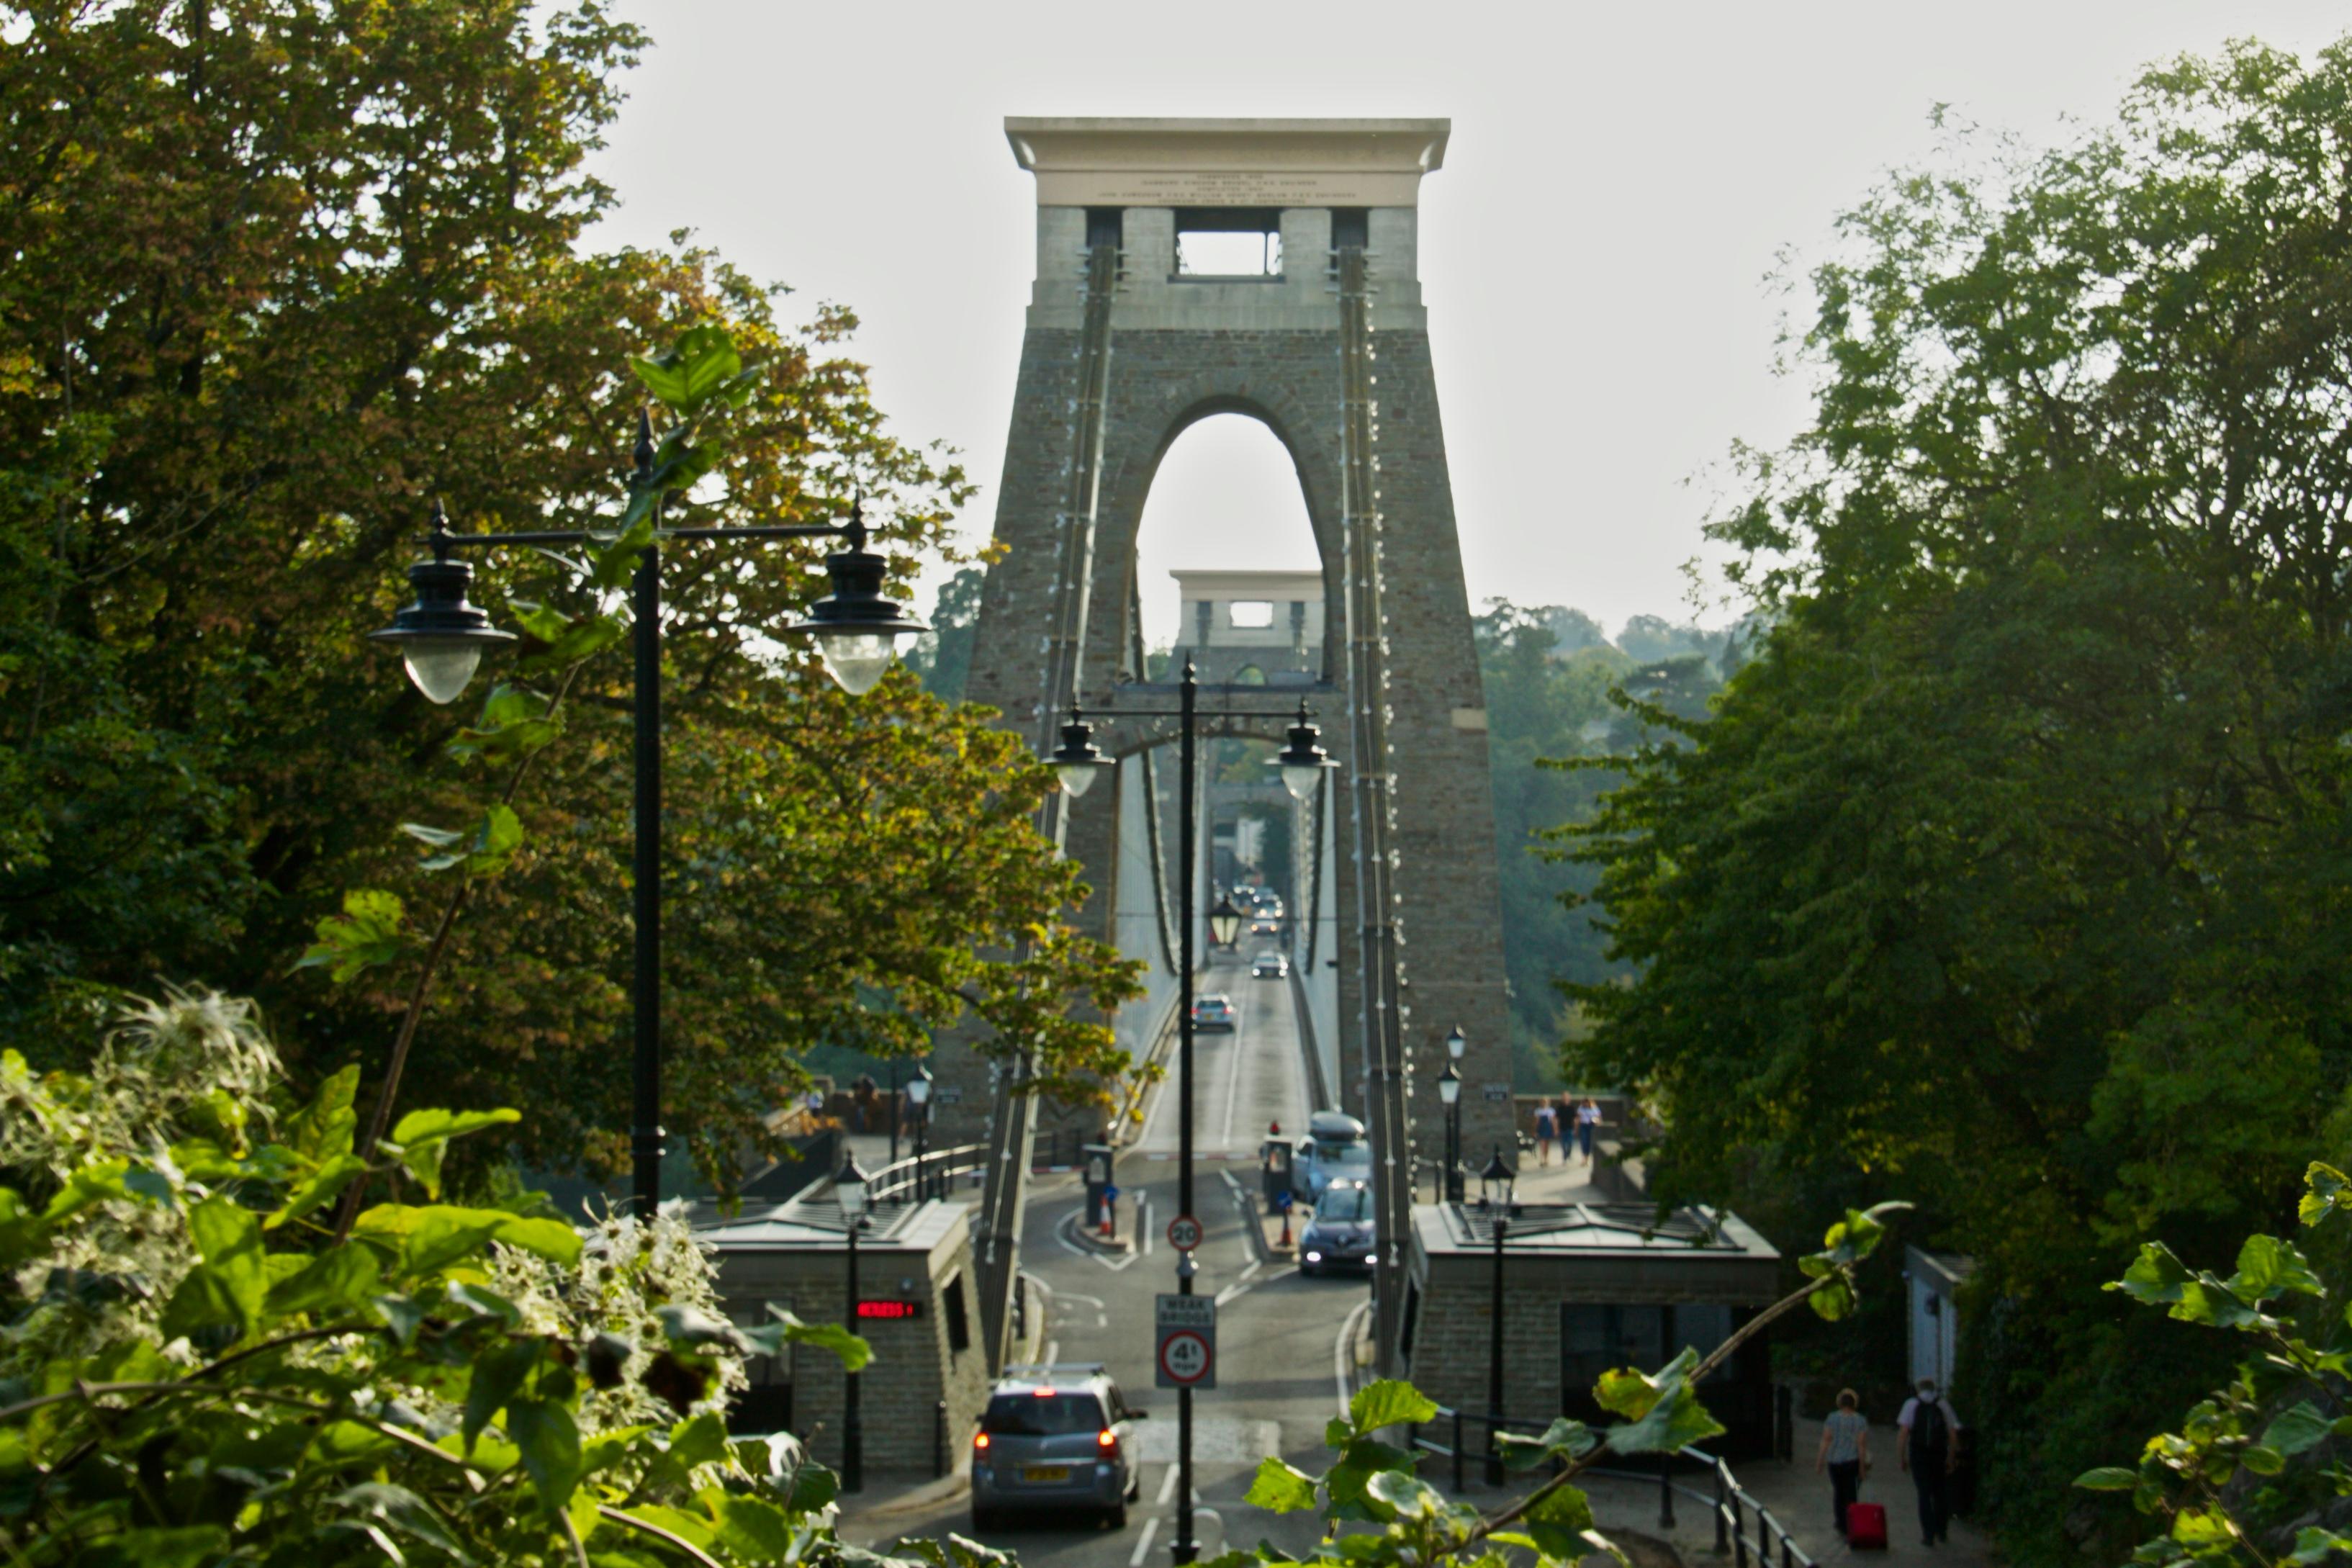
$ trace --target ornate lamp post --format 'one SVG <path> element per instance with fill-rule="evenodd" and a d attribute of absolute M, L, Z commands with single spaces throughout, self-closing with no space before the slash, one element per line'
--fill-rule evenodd
<path fill-rule="evenodd" d="M 1449 1061 L 1438 1079 L 1438 1093 L 1446 1114 L 1447 1127 L 1444 1159 L 1440 1174 L 1440 1193 L 1434 1201 L 1461 1201 L 1458 1182 L 1459 1101 L 1461 1077 L 1456 1066 Z"/>
<path fill-rule="evenodd" d="M 1179 1207 L 1181 1215 L 1194 1215 L 1194 1081 L 1193 1073 L 1195 798 L 1199 682 L 1194 663 L 1188 657 L 1181 674 L 1178 710 L 1101 710 L 1109 717 L 1178 718 L 1180 744 L 1179 867 L 1180 994 L 1178 1001 L 1180 1141 Z M 1177 1510 L 1172 1554 L 1177 1564 L 1193 1563 L 1198 1552 L 1193 1522 L 1192 1389 L 1179 1388 Z M 1049 759 L 1071 795 L 1082 795 L 1098 773 L 1118 765 L 1094 744 L 1092 726 L 1074 703 L 1069 722 L 1062 727 L 1062 742 Z M 1320 735 L 1303 700 L 1297 722 L 1288 731 L 1289 744 L 1276 761 L 1293 799 L 1303 800 L 1319 785 L 1324 770 L 1336 765 L 1316 742 Z M 1242 914 L 1226 898 L 1210 916 L 1212 938 L 1223 944 L 1238 933 Z M 1194 1271 L 1190 1252 L 1178 1255 L 1178 1292 L 1191 1296 Z M 1260 717 L 1250 713 L 1224 713 L 1223 717 Z"/>
<path fill-rule="evenodd" d="M 1509 1224 L 1515 1172 L 1503 1159 L 1497 1145 L 1481 1174 L 1481 1203 L 1489 1215 L 1493 1244 L 1490 1304 L 1490 1337 L 1487 1438 L 1485 1476 L 1489 1486 L 1501 1486 L 1505 1478 L 1497 1437 L 1503 1416 L 1505 1297 L 1504 1249 Z"/>
<path fill-rule="evenodd" d="M 1446 1160 L 1437 1174 L 1437 1200 L 1443 1205 L 1447 1198 L 1461 1202 L 1461 1184 L 1456 1184 L 1456 1172 L 1461 1166 L 1461 1139 L 1463 1135 L 1463 1075 L 1454 1063 L 1446 1063 L 1446 1069 L 1437 1075 L 1437 1099 L 1446 1109 Z"/>
<path fill-rule="evenodd" d="M 933 1076 L 925 1065 L 919 1064 L 916 1073 L 906 1084 L 906 1095 L 916 1118 L 914 1136 L 914 1158 L 916 1164 L 916 1198 L 919 1203 L 928 1195 L 924 1161 L 927 1153 L 928 1108 L 934 1082 Z"/>
<path fill-rule="evenodd" d="M 1235 945 L 1244 917 L 1240 910 L 1232 903 L 1230 895 L 1221 897 L 1216 906 L 1210 911 L 1209 922 L 1212 937 L 1216 945 L 1230 949 Z"/>
<path fill-rule="evenodd" d="M 844 1220 L 846 1241 L 846 1298 L 844 1321 L 855 1325 L 859 1294 L 858 1271 L 858 1236 L 866 1224 L 868 1208 L 868 1184 L 865 1174 L 856 1163 L 853 1151 L 834 1180 L 835 1194 Z M 860 1376 L 854 1371 L 845 1373 L 844 1438 L 842 1488 L 847 1492 L 863 1490 L 863 1441 Z"/>
<path fill-rule="evenodd" d="M 928 628 L 903 606 L 883 595 L 887 560 L 866 548 L 868 535 L 857 507 L 844 524 L 662 527 L 656 505 L 653 540 L 642 549 L 633 580 L 635 731 L 633 1189 L 636 1210 L 649 1218 L 658 1206 L 663 1141 L 660 1121 L 661 679 L 661 543 L 667 541 L 749 542 L 824 537 L 842 537 L 847 547 L 826 556 L 832 592 L 811 606 L 806 618 L 777 629 L 815 637 L 827 670 L 849 692 L 861 695 L 879 679 L 901 643 Z M 593 541 L 586 530 L 520 531 L 486 534 L 452 532 L 436 501 L 428 542 L 434 557 L 408 569 L 417 598 L 370 639 L 401 653 L 411 679 L 429 701 L 446 705 L 464 692 L 484 653 L 516 641 L 467 600 L 473 568 L 455 554 L 465 550 L 576 545 Z M 654 446 L 649 417 L 640 411 L 632 488 L 641 490 L 651 483 Z"/>

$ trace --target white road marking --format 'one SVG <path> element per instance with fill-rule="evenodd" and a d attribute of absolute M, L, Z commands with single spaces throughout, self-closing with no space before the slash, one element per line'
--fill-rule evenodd
<path fill-rule="evenodd" d="M 1142 1568 L 1160 1522 L 1158 1516 L 1147 1520 L 1129 1559 L 1129 1568 Z"/>
<path fill-rule="evenodd" d="M 1165 1471 L 1162 1485 L 1160 1489 L 1155 1506 L 1166 1506 L 1171 1500 L 1178 1481 L 1179 1472 L 1177 1468 L 1171 1464 Z"/>
<path fill-rule="evenodd" d="M 1142 1253 L 1148 1257 L 1153 1251 L 1155 1234 L 1150 1216 L 1150 1205 L 1148 1192 L 1139 1194 L 1137 1225 L 1141 1236 Z"/>
<path fill-rule="evenodd" d="M 1222 1306 L 1260 1286 L 1275 1280 L 1295 1275 L 1297 1269 L 1293 1266 L 1256 1279 L 1243 1279 L 1219 1291 L 1215 1298 L 1216 1305 Z"/>
<path fill-rule="evenodd" d="M 1244 1280 L 1247 1280 L 1264 1267 L 1265 1259 L 1259 1258 L 1254 1260 L 1246 1267 L 1243 1270 L 1239 1278 Z"/>
<path fill-rule="evenodd" d="M 1081 1302 L 1093 1306 L 1099 1310 L 1104 1308 L 1106 1304 L 1103 1300 L 1090 1295 L 1072 1291 L 1062 1293 L 1062 1299 Z"/>
<path fill-rule="evenodd" d="M 1230 1150 L 1244 1059 L 1239 1049 L 1239 1037 L 1247 1025 L 1248 1007 L 1245 1000 L 1236 1010 L 1235 1026 L 1224 1053 L 1227 1079 L 1227 1086 L 1221 1142 Z"/>
<path fill-rule="evenodd" d="M 1335 1369 L 1339 1413 L 1343 1419 L 1348 1415 L 1351 1396 L 1352 1347 L 1360 1320 L 1370 1311 L 1371 1302 L 1368 1298 L 1354 1309 L 1342 1322 L 1335 1346 Z"/>
<path fill-rule="evenodd" d="M 1058 1360 L 1058 1339 L 1049 1339 L 1045 1343 L 1042 1354 L 1042 1364 L 1050 1367 Z"/>

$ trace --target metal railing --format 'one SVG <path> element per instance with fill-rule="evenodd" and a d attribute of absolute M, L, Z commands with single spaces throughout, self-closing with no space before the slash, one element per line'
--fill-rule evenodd
<path fill-rule="evenodd" d="M 1735 1568 L 1816 1568 L 1815 1562 L 1762 1502 L 1740 1486 L 1727 1461 L 1688 1446 L 1671 1456 L 1659 1456 L 1655 1471 L 1594 1466 L 1582 1475 L 1658 1484 L 1661 1528 L 1673 1529 L 1676 1524 L 1675 1500 L 1677 1494 L 1702 1508 L 1715 1521 L 1715 1551 L 1731 1555 Z M 1493 1420 L 1484 1415 L 1439 1406 L 1437 1421 L 1410 1427 L 1412 1448 L 1447 1457 L 1451 1461 L 1453 1491 L 1465 1492 L 1466 1463 L 1473 1459 L 1487 1467 L 1496 1461 L 1495 1432 L 1514 1432 L 1531 1436 L 1542 1434 L 1550 1424 L 1507 1418 Z M 1704 1472 L 1712 1492 L 1677 1481 L 1676 1460 Z M 1465 1439 L 1465 1427 L 1474 1442 L 1479 1427 L 1490 1428 L 1481 1447 L 1474 1454 Z M 1444 1442 L 1431 1434 L 1433 1427 L 1444 1434 Z"/>
<path fill-rule="evenodd" d="M 957 1176 L 978 1173 L 986 1166 L 986 1145 L 970 1144 L 926 1152 L 884 1166 L 868 1178 L 868 1201 L 875 1204 L 916 1202 L 946 1195 Z"/>

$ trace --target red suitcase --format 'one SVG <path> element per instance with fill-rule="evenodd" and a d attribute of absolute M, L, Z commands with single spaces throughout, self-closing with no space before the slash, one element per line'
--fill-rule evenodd
<path fill-rule="evenodd" d="M 1885 1550 L 1888 1543 L 1885 1506 L 1876 1503 L 1856 1501 L 1849 1505 L 1847 1510 L 1847 1543 L 1852 1550 Z"/>

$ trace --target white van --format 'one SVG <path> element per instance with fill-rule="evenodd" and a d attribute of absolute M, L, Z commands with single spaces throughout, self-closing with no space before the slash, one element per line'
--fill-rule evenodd
<path fill-rule="evenodd" d="M 1371 1155 L 1363 1122 L 1343 1112 L 1318 1110 L 1309 1117 L 1308 1136 L 1297 1144 L 1294 1161 L 1293 1190 L 1311 1206 L 1334 1182 L 1367 1184 L 1372 1176 Z"/>

